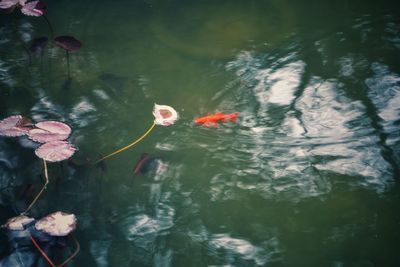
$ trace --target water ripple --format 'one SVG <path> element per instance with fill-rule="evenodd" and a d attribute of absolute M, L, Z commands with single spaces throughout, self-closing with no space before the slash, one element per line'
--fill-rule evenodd
<path fill-rule="evenodd" d="M 325 172 L 333 172 L 348 176 L 358 177 L 359 180 L 349 179 L 349 183 L 374 188 L 381 193 L 392 181 L 393 172 L 390 165 L 382 156 L 378 137 L 366 112 L 366 108 L 361 101 L 349 99 L 342 91 L 344 85 L 336 80 L 323 80 L 317 77 L 312 78 L 302 91 L 291 110 L 271 109 L 270 104 L 289 104 L 294 101 L 293 92 L 299 86 L 304 64 L 292 56 L 280 62 L 281 69 L 277 71 L 261 68 L 264 64 L 263 59 L 255 58 L 248 52 L 239 53 L 237 60 L 228 64 L 227 69 L 236 72 L 238 79 L 253 85 L 253 92 L 260 105 L 258 111 L 249 109 L 242 113 L 245 118 L 242 122 L 242 128 L 234 132 L 235 137 L 231 139 L 217 138 L 219 146 L 211 148 L 205 145 L 204 149 L 209 150 L 209 158 L 215 161 L 230 163 L 230 168 L 219 167 L 226 173 L 216 174 L 210 181 L 212 187 L 209 192 L 212 196 L 212 200 L 237 198 L 238 189 L 257 191 L 267 198 L 279 195 L 292 198 L 313 196 L 329 192 L 334 181 L 327 179 Z M 288 77 L 290 84 L 285 84 L 290 94 L 283 93 L 285 101 L 270 101 L 271 98 L 259 96 L 271 96 L 272 88 L 283 88 L 278 85 Z M 384 106 L 394 109 L 390 111 L 381 112 L 381 117 L 391 115 L 397 119 L 397 114 L 393 115 L 396 104 L 390 103 Z M 274 115 L 275 122 L 272 126 L 267 119 Z M 247 94 L 241 94 L 242 98 L 252 97 Z M 231 167 L 241 165 L 240 169 Z M 231 144 L 226 147 L 225 142 Z M 394 102 L 399 101 L 392 97 Z"/>
<path fill-rule="evenodd" d="M 276 256 L 280 254 L 279 242 L 276 238 L 272 238 L 264 242 L 263 242 L 262 246 L 256 246 L 246 240 L 232 237 L 226 234 L 215 234 L 211 236 L 209 242 L 209 246 L 218 253 L 221 250 L 224 256 L 225 264 L 233 264 L 235 265 L 241 262 L 240 260 L 249 261 L 255 266 L 265 266 L 266 263 L 271 261 L 276 260 Z"/>
<path fill-rule="evenodd" d="M 171 194 L 158 192 L 161 197 L 154 197 L 154 190 L 158 189 L 156 187 L 153 191 L 153 196 L 150 200 L 153 204 L 155 206 L 153 211 L 144 209 L 144 207 L 131 207 L 123 223 L 124 227 L 126 230 L 126 235 L 128 240 L 134 242 L 138 246 L 149 250 L 153 241 L 154 241 L 157 236 L 163 235 L 164 231 L 170 229 L 174 224 L 173 220 L 175 215 L 175 209 L 168 203 Z M 160 192 L 161 188 L 158 188 Z"/>
<path fill-rule="evenodd" d="M 382 127 L 384 132 L 387 136 L 385 141 L 387 146 L 391 147 L 398 163 L 400 159 L 400 138 L 398 133 L 400 118 L 400 75 L 394 73 L 389 70 L 388 66 L 380 63 L 373 63 L 371 67 L 373 71 L 373 76 L 365 80 L 365 82 L 369 89 L 368 95 L 376 108 L 380 119 L 380 124 Z"/>

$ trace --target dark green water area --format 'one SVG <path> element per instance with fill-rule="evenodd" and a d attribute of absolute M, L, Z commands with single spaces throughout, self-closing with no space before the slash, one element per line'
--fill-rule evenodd
<path fill-rule="evenodd" d="M 80 253 L 67 266 L 131 267 L 136 266 L 196 266 L 393 267 L 400 266 L 400 5 L 400 1 L 258 0 L 212 0 L 46 1 L 48 19 L 56 36 L 71 35 L 84 44 L 79 51 L 69 53 L 70 78 L 68 78 L 66 53 L 51 42 L 39 53 L 27 53 L 34 38 L 50 35 L 50 29 L 44 18 L 25 16 L 18 11 L 0 14 L 0 119 L 19 113 L 35 121 L 56 120 L 69 124 L 73 130 L 70 140 L 78 149 L 72 158 L 61 162 L 48 164 L 50 184 L 28 215 L 39 218 L 58 210 L 75 214 L 78 221 L 74 234 L 81 246 Z M 43 185 L 43 163 L 33 152 L 37 146 L 25 137 L 13 138 L 0 136 L 0 224 L 21 213 Z M 179 112 L 179 120 L 170 127 L 157 126 L 149 136 L 132 148 L 95 166 L 88 162 L 128 144 L 145 132 L 154 120 L 152 113 L 154 103 L 172 106 Z M 218 128 L 196 125 L 193 119 L 217 112 L 227 113 L 241 112 L 237 122 L 221 123 Z M 6 259 L 15 249 L 8 240 L 5 229 L 0 230 L 0 259 Z M 49 266 L 31 244 L 26 244 L 34 264 L 20 266 Z M 141 172 L 134 174 L 135 164 L 144 152 L 153 159 Z M 74 249 L 71 242 L 65 249 L 65 257 Z"/>

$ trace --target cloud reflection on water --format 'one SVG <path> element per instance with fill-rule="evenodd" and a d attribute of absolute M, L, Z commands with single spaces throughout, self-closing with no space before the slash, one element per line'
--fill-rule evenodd
<path fill-rule="evenodd" d="M 249 129 L 242 129 L 237 137 L 238 143 L 234 140 L 233 149 L 234 156 L 229 158 L 234 161 L 240 161 L 241 169 L 234 170 L 228 175 L 216 175 L 212 180 L 213 187 L 210 192 L 215 200 L 228 197 L 227 193 L 236 187 L 258 191 L 268 198 L 289 193 L 290 197 L 307 197 L 327 193 L 335 181 L 325 178 L 324 172 L 331 172 L 358 178 L 348 180 L 349 184 L 365 186 L 381 192 L 392 182 L 392 167 L 382 156 L 382 149 L 379 143 L 379 139 L 362 102 L 348 98 L 343 91 L 344 85 L 336 80 L 323 80 L 317 77 L 312 77 L 299 96 L 295 98 L 304 70 L 304 64 L 294 56 L 286 58 L 287 62 L 281 62 L 277 71 L 274 66 L 262 67 L 268 64 L 246 51 L 239 54 L 236 60 L 228 63 L 228 69 L 234 71 L 243 84 L 254 84 L 252 90 L 258 103 L 255 115 L 250 113 L 245 115 L 254 116 L 254 122 L 248 125 Z M 210 155 L 214 159 L 226 158 L 227 149 Z M 264 117 L 282 118 L 280 124 L 271 125 Z M 273 105 L 294 105 L 291 109 L 278 109 Z M 388 118 L 388 111 L 382 110 L 379 114 Z M 241 159 L 245 154 L 250 160 L 246 163 Z M 389 100 L 386 107 L 396 107 Z M 247 94 L 241 94 L 245 98 L 252 97 Z M 256 176 L 261 176 L 263 181 L 257 180 Z M 240 99 L 244 103 L 252 100 Z M 399 117 L 391 112 L 395 119 Z M 285 86 L 280 85 L 284 79 Z M 397 103 L 396 97 L 393 101 Z"/>
<path fill-rule="evenodd" d="M 266 263 L 276 259 L 274 258 L 278 252 L 279 255 L 279 243 L 276 238 L 272 238 L 264 242 L 263 246 L 268 248 L 268 250 L 258 246 L 255 246 L 249 242 L 245 240 L 237 238 L 234 238 L 226 234 L 214 234 L 209 241 L 210 245 L 215 251 L 217 254 L 220 250 L 224 255 L 224 259 L 225 263 L 232 264 L 235 266 L 242 261 L 250 261 L 253 266 L 265 266 Z"/>

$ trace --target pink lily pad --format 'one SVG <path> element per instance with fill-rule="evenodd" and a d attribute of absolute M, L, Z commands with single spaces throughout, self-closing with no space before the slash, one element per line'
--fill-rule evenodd
<path fill-rule="evenodd" d="M 31 125 L 30 120 L 29 120 L 25 118 L 20 115 L 15 115 L 4 119 L 0 122 L 0 135 L 12 137 L 22 136 L 27 134 L 30 128 L 29 125 Z"/>
<path fill-rule="evenodd" d="M 35 124 L 36 128 L 32 129 L 28 132 L 28 137 L 32 140 L 37 142 L 44 143 L 54 141 L 64 140 L 67 139 L 71 132 L 71 127 L 64 123 L 57 121 L 44 121 Z"/>
<path fill-rule="evenodd" d="M 64 141 L 54 141 L 46 143 L 45 143 L 35 150 L 35 154 L 40 158 L 50 162 L 56 162 L 64 160 L 69 158 L 75 153 L 76 149 L 75 147 L 68 142 Z"/>
<path fill-rule="evenodd" d="M 34 221 L 34 219 L 24 215 L 20 215 L 9 219 L 2 227 L 4 227 L 10 230 L 16 231 L 20 231 L 24 230 L 24 226 Z"/>
<path fill-rule="evenodd" d="M 0 3 L 0 9 L 6 9 L 11 8 L 15 6 L 19 3 L 19 0 L 2 0 Z"/>
<path fill-rule="evenodd" d="M 43 2 L 39 1 L 32 1 L 24 4 L 20 11 L 25 15 L 29 16 L 33 16 L 37 17 L 41 16 L 45 14 L 45 6 Z"/>
<path fill-rule="evenodd" d="M 58 212 L 52 213 L 36 222 L 35 227 L 37 230 L 42 231 L 52 236 L 65 236 L 67 235 L 76 229 L 77 221 L 75 214 L 70 214 L 59 211 Z"/>

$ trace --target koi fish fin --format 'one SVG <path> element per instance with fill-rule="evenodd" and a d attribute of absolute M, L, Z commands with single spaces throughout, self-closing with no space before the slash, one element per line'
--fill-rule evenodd
<path fill-rule="evenodd" d="M 217 123 L 213 122 L 207 122 L 203 124 L 203 125 L 207 127 L 218 128 L 219 126 Z"/>
<path fill-rule="evenodd" d="M 237 121 L 237 117 L 239 116 L 236 115 L 231 117 L 230 116 L 230 121 L 235 122 Z"/>
<path fill-rule="evenodd" d="M 237 117 L 239 116 L 239 113 L 233 113 L 228 115 L 227 115 L 225 119 L 223 120 L 226 122 L 230 121 L 235 122 L 237 121 Z"/>

